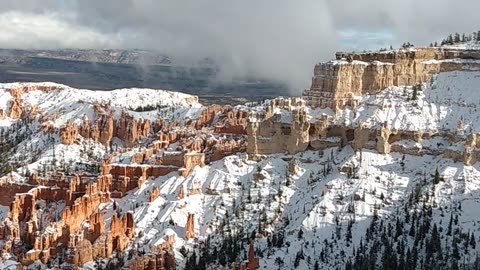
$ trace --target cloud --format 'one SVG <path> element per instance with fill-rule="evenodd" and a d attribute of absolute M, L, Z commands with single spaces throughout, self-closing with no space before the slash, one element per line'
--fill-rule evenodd
<path fill-rule="evenodd" d="M 67 48 L 113 48 L 121 46 L 121 40 L 117 38 L 97 32 L 93 29 L 68 23 L 60 18 L 53 16 L 20 13 L 15 11 L 4 13 L 0 16 L 0 28 L 2 32 L 0 36 L 0 44 L 2 48 L 29 49 L 44 49 Z"/>
<path fill-rule="evenodd" d="M 332 58 L 334 50 L 343 49 L 381 48 L 391 44 L 397 46 L 405 40 L 421 45 L 441 38 L 451 32 L 468 32 L 476 30 L 477 17 L 476 12 L 480 7 L 476 0 L 453 1 L 449 0 L 297 0 L 249 0 L 235 1 L 213 0 L 67 0 L 1 0 L 0 5 L 0 27 L 4 36 L 0 36 L 0 47 L 43 48 L 75 47 L 84 48 L 137 48 L 154 50 L 168 55 L 180 61 L 195 61 L 208 57 L 215 60 L 221 67 L 220 79 L 227 80 L 249 76 L 286 82 L 294 89 L 299 91 L 308 86 L 313 67 L 316 62 Z M 455 14 L 461 14 L 461 18 L 456 19 Z"/>
<path fill-rule="evenodd" d="M 390 31 L 386 30 L 372 32 L 352 30 L 343 30 L 339 32 L 340 44 L 339 49 L 347 51 L 377 50 L 381 48 L 388 48 L 394 44 L 397 44 L 398 42 L 395 37 Z"/>
<path fill-rule="evenodd" d="M 480 8 L 480 2 L 476 0 L 462 0 L 458 1 L 450 0 L 374 0 L 326 0 L 330 9 L 333 13 L 334 23 L 337 29 L 349 29 L 354 28 L 365 31 L 383 31 L 387 29 L 395 35 L 397 41 L 401 43 L 408 41 L 420 45 L 426 45 L 433 41 L 441 39 L 450 33 L 459 32 L 464 32 L 468 33 L 476 31 L 480 28 L 478 17 L 478 11 Z"/>

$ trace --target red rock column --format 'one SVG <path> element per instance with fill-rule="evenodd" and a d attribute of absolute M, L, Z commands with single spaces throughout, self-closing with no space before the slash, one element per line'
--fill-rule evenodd
<path fill-rule="evenodd" d="M 188 215 L 186 227 L 186 238 L 187 240 L 192 239 L 195 237 L 194 228 L 194 214 L 190 213 Z"/>

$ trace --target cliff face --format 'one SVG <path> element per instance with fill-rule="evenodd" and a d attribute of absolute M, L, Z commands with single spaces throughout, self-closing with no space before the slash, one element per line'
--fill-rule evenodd
<path fill-rule="evenodd" d="M 310 106 L 323 108 L 329 107 L 335 110 L 342 109 L 346 106 L 356 107 L 358 100 L 354 98 L 367 94 L 375 94 L 389 87 L 407 85 L 413 85 L 428 82 L 434 74 L 441 72 L 466 69 L 466 65 L 444 60 L 459 59 L 480 59 L 480 55 L 467 52 L 450 51 L 437 48 L 429 48 L 425 49 L 403 50 L 387 52 L 353 54 L 337 53 L 336 60 L 316 65 L 314 71 L 314 75 L 310 89 L 304 91 L 304 97 Z M 472 64 L 476 67 L 480 64 Z M 469 64 L 469 69 L 473 66 Z"/>
<path fill-rule="evenodd" d="M 77 124 L 71 124 L 68 120 L 67 122 L 60 130 L 60 137 L 62 144 L 69 145 L 73 144 L 76 140 L 78 135 L 79 130 Z"/>
<path fill-rule="evenodd" d="M 480 52 L 472 50 L 446 50 L 437 48 L 372 53 L 350 54 L 338 53 L 334 61 L 316 65 L 311 89 L 304 91 L 305 104 L 296 99 L 276 99 L 256 107 L 251 114 L 247 128 L 248 140 L 247 152 L 252 158 L 275 153 L 298 153 L 308 149 L 319 150 L 350 145 L 355 149 L 371 149 L 383 154 L 397 152 L 413 155 L 441 155 L 470 165 L 480 160 L 475 131 L 465 132 L 464 118 L 473 111 L 467 107 L 475 107 L 474 97 L 476 92 L 476 73 L 480 68 Z M 454 128 L 445 129 L 446 121 L 440 112 L 442 105 L 451 113 L 457 114 L 451 121 L 459 121 L 460 132 Z M 421 104 L 411 98 L 405 93 L 414 91 L 412 87 L 422 83 L 424 87 Z M 445 140 L 446 149 L 436 149 L 427 143 L 421 145 L 423 140 Z M 439 123 L 434 130 L 426 129 L 433 122 Z M 414 142 L 414 147 L 406 146 L 405 141 Z M 476 120 L 474 116 L 469 117 L 473 126 Z M 410 121 L 416 115 L 424 115 L 418 119 Z M 408 126 L 417 126 L 415 130 L 411 130 Z M 418 122 L 425 122 L 422 127 L 418 126 Z M 373 95 L 365 102 L 366 95 Z M 325 107 L 334 110 L 323 110 Z M 457 145 L 464 140 L 465 144 Z M 421 119 L 428 116 L 429 120 Z M 446 101 L 440 101 L 446 96 Z M 437 78 L 441 78 L 437 85 Z"/>
<path fill-rule="evenodd" d="M 139 120 L 130 115 L 123 113 L 121 117 L 118 121 L 116 132 L 116 136 L 124 141 L 125 145 L 130 147 L 134 145 L 134 143 L 141 137 L 149 136 L 150 132 L 151 124 L 149 120 Z"/>
<path fill-rule="evenodd" d="M 275 100 L 271 100 L 266 106 L 265 114 L 261 115 L 252 113 L 249 123 L 247 127 L 248 141 L 247 152 L 253 156 L 277 153 L 296 153 L 305 150 L 309 144 L 309 132 L 310 124 L 307 119 L 303 101 L 300 99 L 284 99 L 280 98 Z"/>

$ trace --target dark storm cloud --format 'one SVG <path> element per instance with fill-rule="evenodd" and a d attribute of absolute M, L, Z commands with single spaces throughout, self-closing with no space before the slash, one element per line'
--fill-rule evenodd
<path fill-rule="evenodd" d="M 405 0 L 401 1 L 377 0 L 248 0 L 236 1 L 214 0 L 68 0 L 0 0 L 0 26 L 3 30 L 0 40 L 1 47 L 44 48 L 71 47 L 111 48 L 141 48 L 154 50 L 167 54 L 180 61 L 194 61 L 207 57 L 212 58 L 223 67 L 220 79 L 228 80 L 249 75 L 288 82 L 295 90 L 307 86 L 313 65 L 318 61 L 328 59 L 339 45 L 342 33 L 349 32 L 348 42 L 355 45 L 355 32 L 361 40 L 367 35 L 361 33 L 389 32 L 395 38 L 389 38 L 398 42 L 407 41 L 422 45 L 439 38 L 450 32 L 475 31 L 479 21 L 475 13 L 480 6 L 476 0 L 451 1 L 443 0 Z M 380 41 L 363 41 L 357 44 L 384 44 Z"/>

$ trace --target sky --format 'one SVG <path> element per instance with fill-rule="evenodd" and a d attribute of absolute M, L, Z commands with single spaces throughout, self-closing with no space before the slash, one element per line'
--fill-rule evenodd
<path fill-rule="evenodd" d="M 106 49 L 146 49 L 160 52 L 180 61 L 198 61 L 207 57 L 213 59 L 221 68 L 220 80 L 229 80 L 249 76 L 285 82 L 293 89 L 302 89 L 308 86 L 314 66 L 317 62 L 329 60 L 337 50 L 358 51 L 398 45 L 407 41 L 417 45 L 425 45 L 438 40 L 453 32 L 469 33 L 480 29 L 480 21 L 477 14 L 480 9 L 480 1 L 475 0 L 261 0 L 79 0 L 0 0 L 0 47 L 26 49 L 85 48 Z"/>

